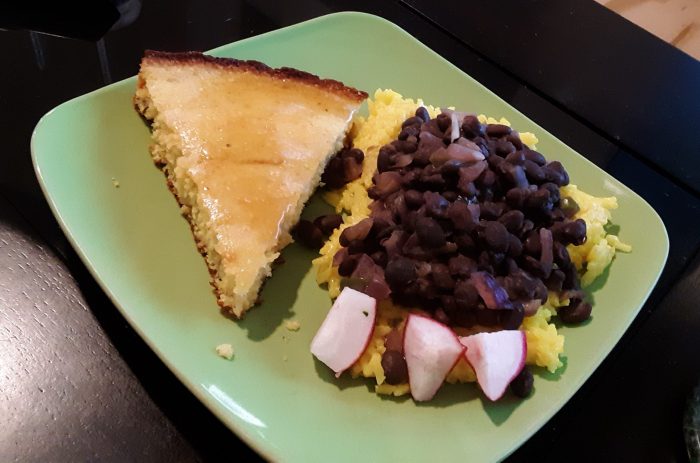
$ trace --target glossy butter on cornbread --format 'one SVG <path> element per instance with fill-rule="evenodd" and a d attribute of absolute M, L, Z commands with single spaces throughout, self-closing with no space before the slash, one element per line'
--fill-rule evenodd
<path fill-rule="evenodd" d="M 149 51 L 142 60 L 134 102 L 136 109 L 151 125 L 153 142 L 150 149 L 154 161 L 163 169 L 170 187 L 191 227 L 199 248 L 206 260 L 219 304 L 238 317 L 256 303 L 263 280 L 271 274 L 271 265 L 283 247 L 291 242 L 290 229 L 298 220 L 302 208 L 320 181 L 320 177 L 329 158 L 341 148 L 354 113 L 367 96 L 364 92 L 290 68 L 273 69 L 259 62 L 216 58 L 197 53 L 166 53 Z"/>

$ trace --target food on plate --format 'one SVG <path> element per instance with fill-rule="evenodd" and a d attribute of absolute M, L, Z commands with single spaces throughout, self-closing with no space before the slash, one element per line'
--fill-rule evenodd
<path fill-rule="evenodd" d="M 523 332 L 519 330 L 502 330 L 494 332 L 483 332 L 459 338 L 460 342 L 466 347 L 465 354 L 468 362 L 475 372 L 479 385 L 486 396 L 491 400 L 498 400 L 504 393 L 507 388 L 523 369 L 525 362 L 527 346 L 525 337 Z"/>
<path fill-rule="evenodd" d="M 295 320 L 290 320 L 285 323 L 285 328 L 289 331 L 298 331 L 301 327 L 301 325 L 299 321 Z"/>
<path fill-rule="evenodd" d="M 233 358 L 234 354 L 234 350 L 231 344 L 225 343 L 218 345 L 215 350 L 217 354 L 218 355 L 223 358 L 227 360 L 231 360 Z"/>
<path fill-rule="evenodd" d="M 400 396 L 411 392 L 415 400 L 429 400 L 444 382 L 478 382 L 488 399 L 497 400 L 510 386 L 515 395 L 526 397 L 532 389 L 532 374 L 525 365 L 543 367 L 554 373 L 562 364 L 560 356 L 564 351 L 564 336 L 559 333 L 553 318 L 575 325 L 590 317 L 592 308 L 582 287 L 594 281 L 612 261 L 616 251 L 632 250 L 604 228 L 617 205 L 616 198 L 596 198 L 573 186 L 563 165 L 536 152 L 537 139 L 533 134 L 515 132 L 508 121 L 431 107 L 388 90 L 378 91 L 369 103 L 369 116 L 357 120 L 352 130 L 353 148 L 363 160 L 362 173 L 340 179 L 324 196 L 342 217 L 342 223 L 334 229 L 313 262 L 319 284 L 325 284 L 332 298 L 351 288 L 375 298 L 377 307 L 373 331 L 367 347 L 348 369 L 351 375 L 376 378 L 376 393 Z M 464 355 L 455 353 L 466 346 Z"/>
<path fill-rule="evenodd" d="M 291 242 L 290 229 L 297 223 L 302 208 L 318 184 L 328 160 L 342 148 L 353 114 L 368 95 L 334 80 L 324 80 L 310 74 L 290 68 L 273 69 L 259 62 L 216 58 L 197 53 L 147 52 L 142 60 L 134 102 L 137 110 L 152 126 L 151 154 L 156 164 L 163 168 L 169 185 L 191 227 L 199 249 L 205 257 L 219 305 L 239 317 L 256 303 L 262 283 L 271 273 L 271 266 L 284 246 Z"/>
<path fill-rule="evenodd" d="M 337 376 L 354 364 L 365 350 L 373 330 L 376 313 L 376 300 L 368 295 L 347 287 L 337 298 L 311 343 L 311 353 L 335 372 Z"/>
<path fill-rule="evenodd" d="M 441 386 L 446 376 L 464 353 L 465 348 L 452 330 L 443 324 L 425 316 L 412 314 L 408 317 L 404 331 L 403 354 L 406 364 L 409 384 L 412 396 L 418 401 L 430 400 Z"/>

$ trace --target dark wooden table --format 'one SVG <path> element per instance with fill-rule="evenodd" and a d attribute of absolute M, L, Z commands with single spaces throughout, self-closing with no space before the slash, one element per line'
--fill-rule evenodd
<path fill-rule="evenodd" d="M 657 288 L 617 347 L 568 404 L 509 459 L 515 461 L 688 461 L 680 426 L 686 398 L 699 378 L 700 288 L 700 143 L 700 64 L 590 0 L 443 1 L 439 4 L 422 0 L 370 2 L 304 0 L 287 4 L 270 1 L 119 1 L 121 17 L 105 3 L 93 2 L 90 20 L 71 15 L 80 1 L 47 11 L 44 6 L 0 7 L 0 27 L 18 29 L 0 33 L 0 52 L 4 59 L 0 79 L 0 117 L 3 139 L 0 173 L 0 461 L 150 461 L 249 460 L 259 458 L 192 396 L 142 341 L 92 279 L 58 227 L 40 191 L 31 166 L 29 142 L 34 125 L 44 113 L 63 101 L 136 73 L 143 49 L 204 50 L 331 12 L 352 9 L 375 13 L 395 22 L 643 196 L 659 212 L 667 227 L 672 245 L 668 263 Z M 29 32 L 21 26 L 79 38 L 64 38 Z"/>

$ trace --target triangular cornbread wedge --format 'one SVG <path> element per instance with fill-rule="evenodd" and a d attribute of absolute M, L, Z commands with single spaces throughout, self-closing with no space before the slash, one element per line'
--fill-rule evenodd
<path fill-rule="evenodd" d="M 134 103 L 139 113 L 152 124 L 152 157 L 165 173 L 170 187 L 190 224 L 199 248 L 207 262 L 219 304 L 239 317 L 256 302 L 262 283 L 271 273 L 271 265 L 283 247 L 291 242 L 290 229 L 298 222 L 302 208 L 319 183 L 321 175 L 329 158 L 341 148 L 354 113 L 368 95 L 334 80 L 323 80 L 313 75 L 290 68 L 273 69 L 259 62 L 216 58 L 197 53 L 167 53 L 150 51 L 142 60 Z"/>

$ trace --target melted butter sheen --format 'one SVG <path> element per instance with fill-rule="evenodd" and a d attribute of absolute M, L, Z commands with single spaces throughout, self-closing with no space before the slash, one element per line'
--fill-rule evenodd
<path fill-rule="evenodd" d="M 253 283 L 254 275 L 247 275 L 247 269 L 257 270 L 269 261 L 269 256 L 289 241 L 289 226 L 300 210 L 299 202 L 307 199 L 315 186 L 314 181 L 320 165 L 334 148 L 354 109 L 355 104 L 333 94 L 296 81 L 275 79 L 246 72 L 234 72 L 211 69 L 186 70 L 180 66 L 153 70 L 165 74 L 156 77 L 157 85 L 149 86 L 149 90 L 165 122 L 175 128 L 182 141 L 183 154 L 176 162 L 197 186 L 199 207 L 207 208 L 218 241 L 216 247 L 228 270 L 237 273 L 237 286 Z M 158 102 L 179 102 L 165 105 Z M 198 78 L 191 79 L 194 71 Z"/>

